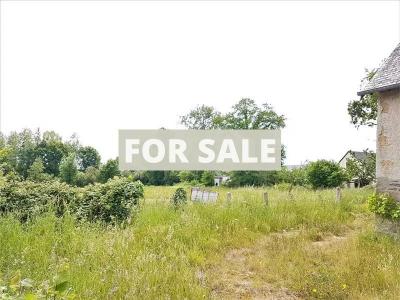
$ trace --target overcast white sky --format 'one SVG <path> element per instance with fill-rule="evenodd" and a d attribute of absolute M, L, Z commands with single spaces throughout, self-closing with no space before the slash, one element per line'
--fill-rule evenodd
<path fill-rule="evenodd" d="M 377 67 L 390 53 L 400 41 L 400 1 L 386 1 L 256 2 L 213 2 L 209 1 L 173 2 L 44 1 L 1 1 L 1 129 L 6 133 L 24 128 L 58 131 L 65 138 L 76 132 L 83 144 L 96 146 L 104 160 L 117 155 L 117 129 L 156 129 L 162 126 L 171 129 L 182 128 L 178 118 L 199 104 L 211 105 L 224 112 L 243 97 L 253 98 L 257 103 L 269 102 L 280 113 L 287 117 L 287 128 L 283 130 L 283 142 L 287 147 L 288 165 L 321 158 L 338 160 L 348 150 L 375 149 L 375 129 L 356 129 L 350 124 L 346 109 L 348 101 L 355 98 L 365 68 Z"/>

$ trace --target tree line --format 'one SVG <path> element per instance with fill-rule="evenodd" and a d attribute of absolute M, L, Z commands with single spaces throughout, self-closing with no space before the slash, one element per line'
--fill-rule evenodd
<path fill-rule="evenodd" d="M 54 131 L 48 131 L 42 132 L 25 129 L 20 132 L 11 132 L 8 136 L 0 135 L 0 169 L 4 175 L 17 179 L 38 182 L 53 180 L 59 180 L 68 184 L 81 187 L 96 183 L 104 183 L 116 176 L 128 176 L 147 185 L 171 185 L 182 182 L 194 185 L 213 186 L 215 175 L 225 175 L 229 176 L 228 186 L 266 186 L 281 183 L 288 183 L 292 185 L 310 185 L 317 188 L 336 186 L 353 177 L 362 178 L 363 184 L 367 184 L 373 180 L 374 168 L 374 158 L 370 152 L 368 162 L 350 160 L 348 170 L 342 170 L 335 162 L 323 161 L 293 170 L 286 169 L 283 164 L 285 157 L 285 147 L 282 145 L 282 171 L 235 171 L 227 173 L 211 171 L 164 171 L 120 172 L 117 159 L 110 159 L 103 164 L 99 153 L 94 147 L 82 145 L 75 134 L 66 141 Z M 231 107 L 230 111 L 225 113 L 218 111 L 213 106 L 200 105 L 180 117 L 180 122 L 188 129 L 281 129 L 285 127 L 285 116 L 274 111 L 273 107 L 267 103 L 258 106 L 253 99 L 243 98 Z M 365 100 L 356 100 L 349 103 L 349 113 L 355 126 L 371 125 L 374 114 L 370 104 L 377 99 L 367 100 L 369 107 L 365 107 Z M 318 166 L 334 174 L 325 182 L 311 179 L 313 173 L 310 170 Z M 323 178 L 321 173 L 313 172 Z M 366 116 L 367 111 L 371 113 Z"/>

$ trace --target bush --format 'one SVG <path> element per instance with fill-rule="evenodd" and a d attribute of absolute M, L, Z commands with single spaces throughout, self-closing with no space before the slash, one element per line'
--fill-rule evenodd
<path fill-rule="evenodd" d="M 143 197 L 143 186 L 141 182 L 134 182 L 126 178 L 120 178 L 116 177 L 103 184 L 90 185 L 84 188 L 78 188 L 58 181 L 40 182 L 10 180 L 2 183 L 0 190 L 0 213 L 14 213 L 21 221 L 25 221 L 42 213 L 53 210 L 57 216 L 62 216 L 67 209 L 76 214 L 79 219 L 83 219 L 91 221 L 103 221 L 108 222 L 115 221 L 119 222 L 124 220 L 128 217 L 132 207 L 138 204 L 139 198 Z"/>
<path fill-rule="evenodd" d="M 282 168 L 282 169 L 279 173 L 279 178 L 280 182 L 289 184 L 295 186 L 307 186 L 308 182 L 307 175 L 307 171 L 306 167 L 302 167 L 293 169 Z"/>
<path fill-rule="evenodd" d="M 8 180 L 0 187 L 0 213 L 14 213 L 21 221 L 25 221 L 28 219 L 51 209 L 55 211 L 58 216 L 62 215 L 68 205 L 76 200 L 77 196 L 75 189 L 67 184 L 56 181 L 41 182 L 23 181 Z"/>
<path fill-rule="evenodd" d="M 119 222 L 127 219 L 133 207 L 138 204 L 139 199 L 143 197 L 144 192 L 143 185 L 140 181 L 133 182 L 127 178 L 120 178 L 116 177 L 103 184 L 97 184 L 88 186 L 80 189 L 78 200 L 74 203 L 73 210 L 77 215 L 81 219 L 92 221 Z"/>
<path fill-rule="evenodd" d="M 214 186 L 214 182 L 215 172 L 211 171 L 204 171 L 201 177 L 201 183 L 205 185 L 206 186 Z"/>
<path fill-rule="evenodd" d="M 177 188 L 172 197 L 171 202 L 174 205 L 172 206 L 178 207 L 186 203 L 187 201 L 187 194 L 185 190 L 186 189 L 179 187 L 181 188 Z"/>
<path fill-rule="evenodd" d="M 370 210 L 376 214 L 388 219 L 396 220 L 400 220 L 400 203 L 394 199 L 394 198 L 387 194 L 381 194 L 373 193 L 368 199 L 368 206 Z"/>
<path fill-rule="evenodd" d="M 307 166 L 307 179 L 308 181 L 314 189 L 323 188 L 331 188 L 340 186 L 343 182 L 347 180 L 347 177 L 343 169 L 336 163 L 332 161 L 323 160 L 319 160 L 311 163 Z"/>

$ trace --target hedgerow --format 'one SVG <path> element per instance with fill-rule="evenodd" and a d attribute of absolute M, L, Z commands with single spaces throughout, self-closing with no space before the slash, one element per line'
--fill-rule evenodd
<path fill-rule="evenodd" d="M 28 220 L 48 211 L 54 211 L 57 216 L 61 216 L 67 211 L 74 214 L 80 219 L 92 221 L 101 221 L 108 222 L 125 220 L 129 215 L 131 208 L 137 205 L 139 198 L 143 197 L 143 186 L 140 181 L 133 182 L 127 178 L 120 178 L 116 177 L 103 184 L 89 185 L 83 188 L 74 187 L 64 183 L 55 180 L 43 182 L 22 181 L 14 180 L 2 180 L 0 187 L 0 214 L 4 214 L 11 213 L 15 215 L 23 222 Z"/>

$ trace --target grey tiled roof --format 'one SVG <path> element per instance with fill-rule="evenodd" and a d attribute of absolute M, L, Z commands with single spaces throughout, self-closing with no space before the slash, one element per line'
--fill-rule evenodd
<path fill-rule="evenodd" d="M 356 158 L 358 160 L 363 160 L 367 157 L 367 153 L 366 152 L 352 151 L 351 152 L 355 159 Z"/>
<path fill-rule="evenodd" d="M 345 153 L 345 154 L 339 161 L 340 164 L 342 162 L 344 158 L 346 158 L 349 153 L 350 153 L 352 157 L 358 160 L 365 160 L 367 157 L 367 153 L 364 151 L 354 151 L 350 150 Z"/>
<path fill-rule="evenodd" d="M 361 96 L 375 92 L 383 91 L 391 89 L 400 87 L 400 44 L 398 44 L 394 51 L 391 54 L 384 62 L 370 82 L 357 94 Z"/>

